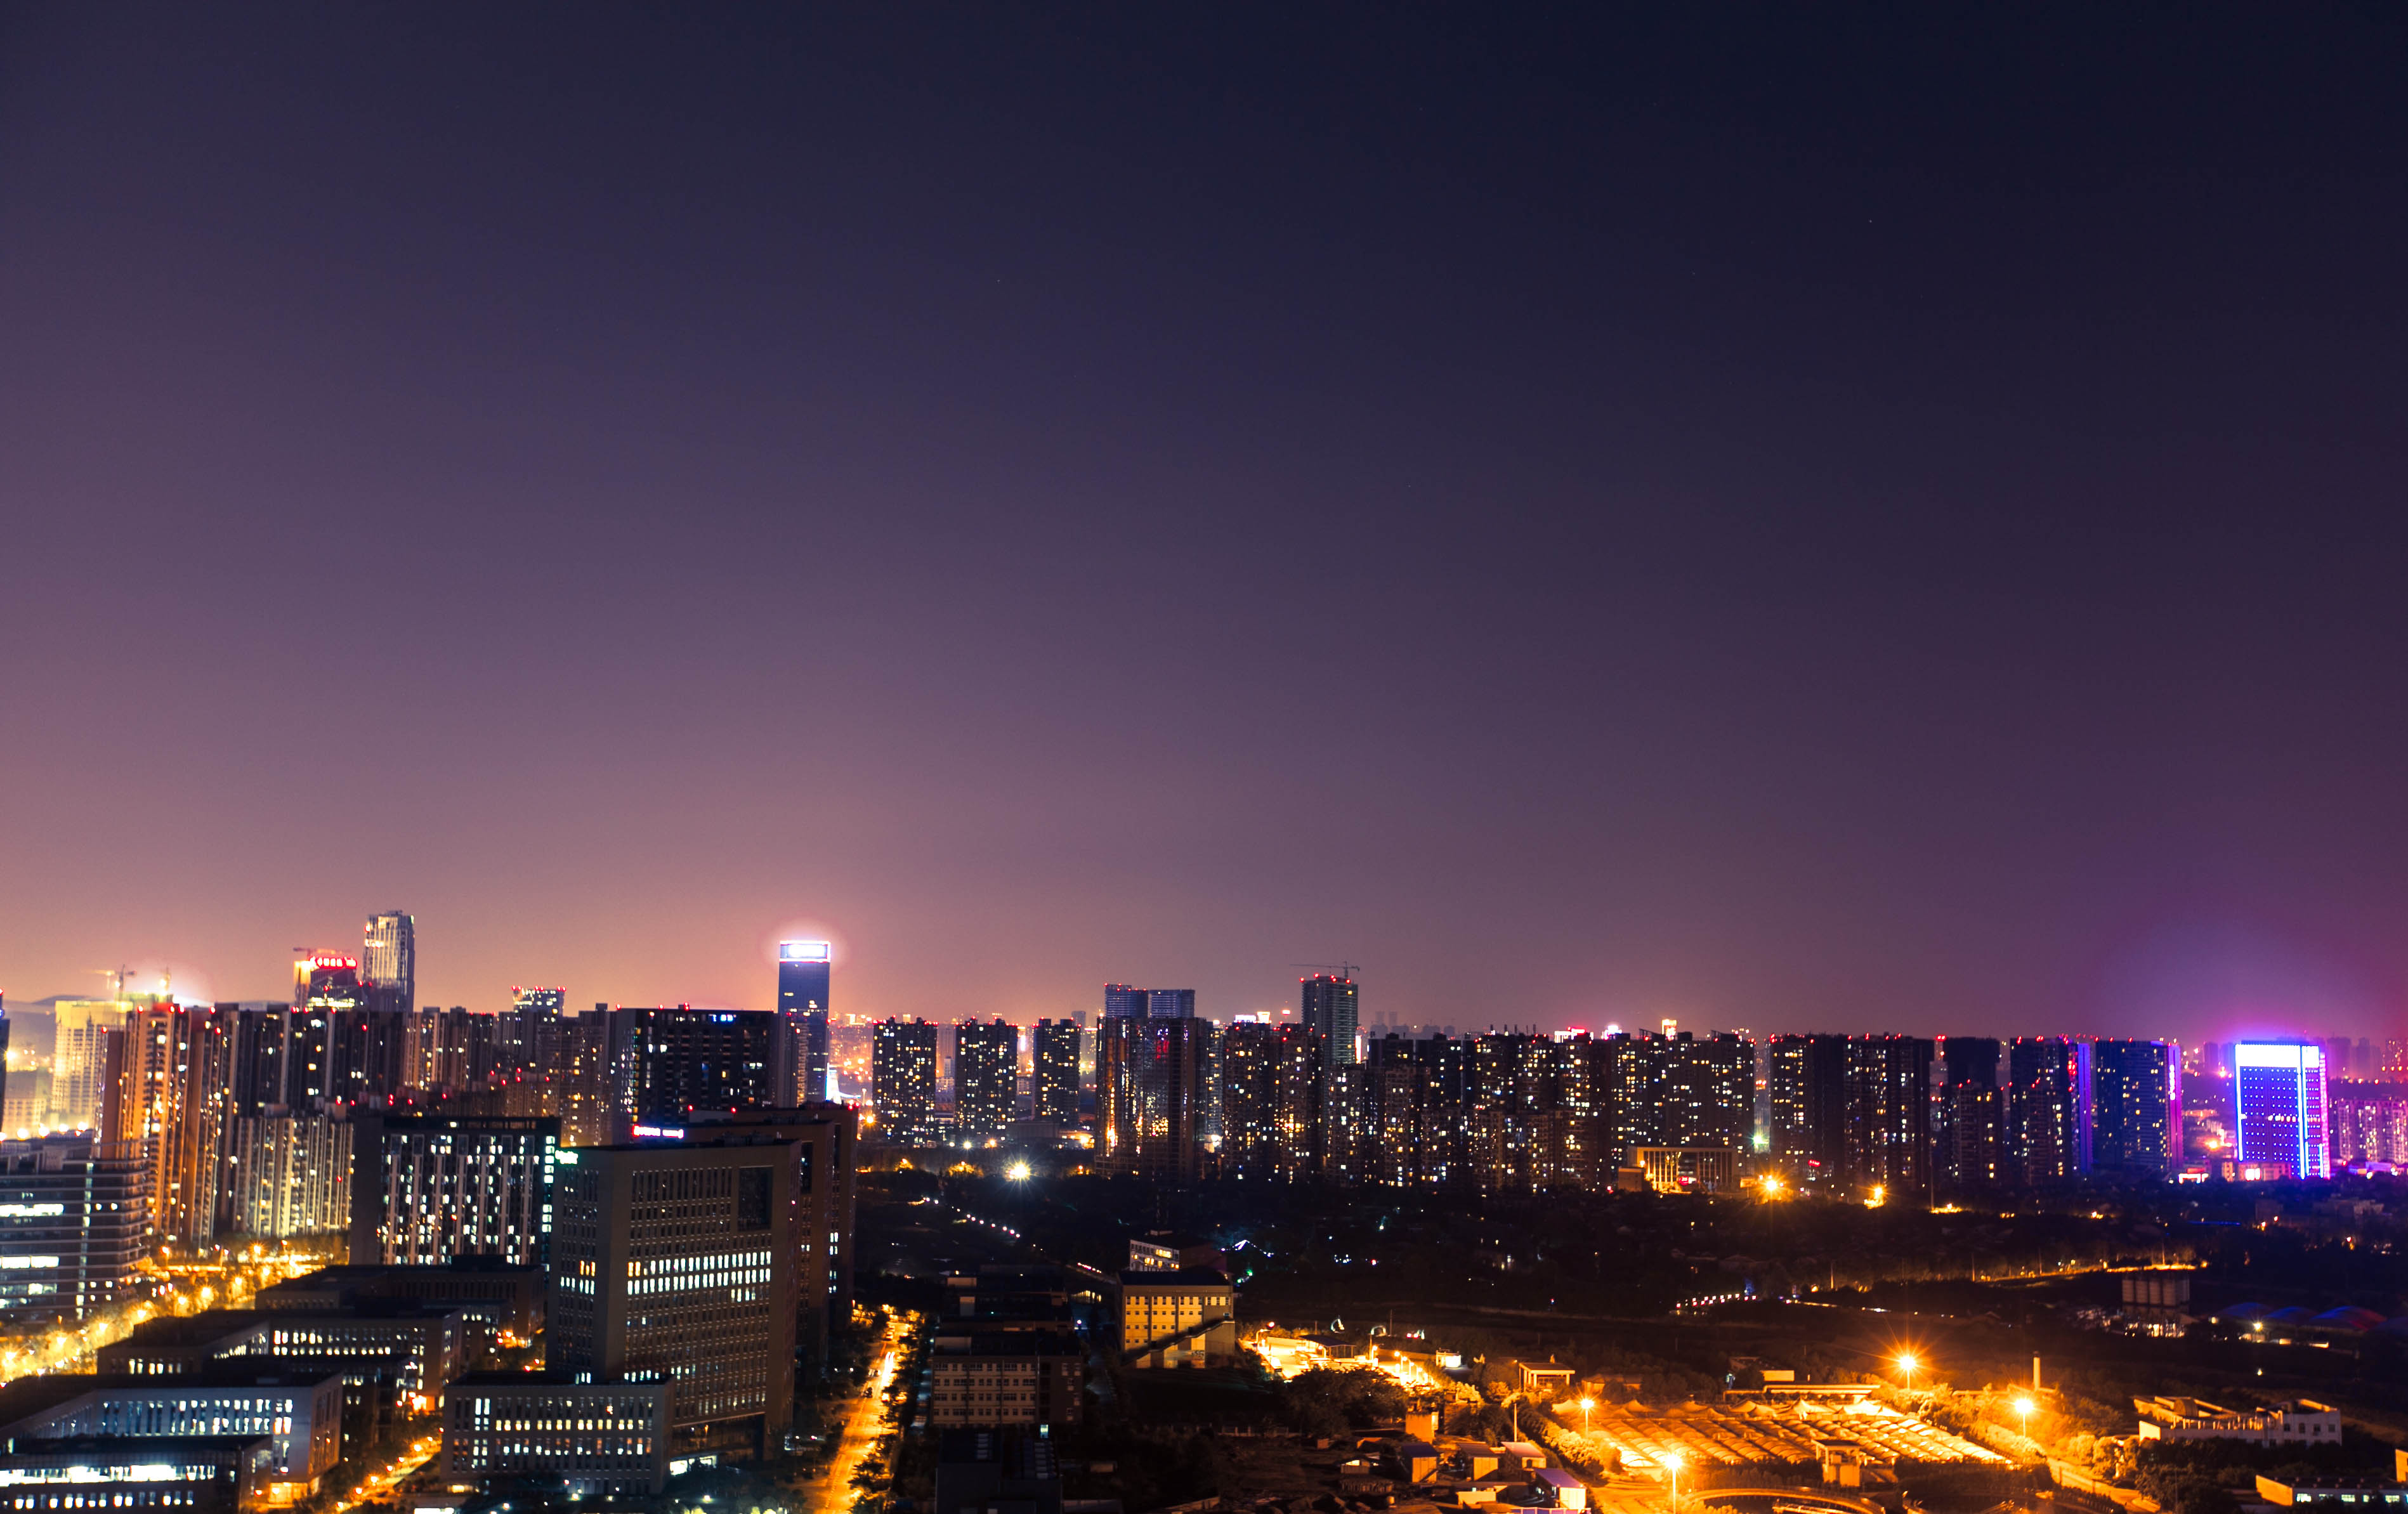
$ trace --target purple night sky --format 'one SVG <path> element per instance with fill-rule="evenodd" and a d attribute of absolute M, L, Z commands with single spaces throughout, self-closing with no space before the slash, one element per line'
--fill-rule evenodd
<path fill-rule="evenodd" d="M 775 937 L 811 921 L 841 941 L 838 1007 L 940 1017 L 1094 1010 L 1106 979 L 1194 987 L 1215 1016 L 1292 1003 L 1297 962 L 1361 963 L 1367 1020 L 2207 1036 L 2251 1028 L 2408 1036 L 2408 29 L 2365 11 L 1633 11 L 856 7 L 851 11 L 56 7 L 0 12 L 0 979 L 10 1002 L 98 990 L 97 967 L 173 965 L 179 990 L 219 998 L 282 996 L 294 945 L 353 948 L 372 908 L 417 914 L 423 1001 L 495 1008 L 512 983 L 565 984 L 571 1001 L 769 1003 Z"/>

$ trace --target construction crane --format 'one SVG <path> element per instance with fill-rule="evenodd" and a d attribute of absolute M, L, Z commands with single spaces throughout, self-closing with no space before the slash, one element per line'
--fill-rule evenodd
<path fill-rule="evenodd" d="M 91 971 L 110 980 L 112 1000 L 122 999 L 125 980 L 132 975 L 130 967 L 121 966 L 113 969 L 94 969 Z"/>
<path fill-rule="evenodd" d="M 1317 972 L 1330 974 L 1342 978 L 1352 979 L 1359 968 L 1358 964 L 1348 963 L 1330 964 L 1323 963 L 1293 963 L 1289 965 L 1312 969 Z"/>

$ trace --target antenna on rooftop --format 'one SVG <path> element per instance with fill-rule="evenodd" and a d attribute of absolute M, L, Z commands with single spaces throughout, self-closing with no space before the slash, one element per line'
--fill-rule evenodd
<path fill-rule="evenodd" d="M 1300 963 L 1291 964 L 1351 979 L 1359 969 L 1359 965 L 1349 963 Z"/>

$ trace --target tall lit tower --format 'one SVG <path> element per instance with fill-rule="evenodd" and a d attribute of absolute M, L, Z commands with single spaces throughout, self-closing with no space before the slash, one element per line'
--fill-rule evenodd
<path fill-rule="evenodd" d="M 1331 1064 L 1351 1065 L 1356 1062 L 1355 1047 L 1359 1010 L 1357 983 L 1349 976 L 1324 972 L 1300 980 L 1300 1015 L 1305 1028 L 1322 1033 Z"/>
<path fill-rule="evenodd" d="M 372 915 L 366 922 L 360 972 L 364 983 L 370 988 L 369 1003 L 372 1007 L 408 1012 L 414 1009 L 415 945 L 413 918 L 406 912 L 391 911 Z"/>
<path fill-rule="evenodd" d="M 2326 1099 L 2326 1049 L 2312 1043 L 2240 1043 L 2233 1048 L 2242 1163 L 2280 1166 L 2298 1178 L 2321 1178 L 2330 1177 Z"/>
<path fill-rule="evenodd" d="M 782 941 L 780 948 L 777 1008 L 787 1026 L 799 1061 L 796 1104 L 835 1099 L 836 1093 L 829 1081 L 829 1018 L 832 960 L 832 943 L 819 940 Z"/>

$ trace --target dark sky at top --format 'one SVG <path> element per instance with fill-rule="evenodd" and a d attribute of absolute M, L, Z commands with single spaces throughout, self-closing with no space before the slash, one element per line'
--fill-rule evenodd
<path fill-rule="evenodd" d="M 374 907 L 420 917 L 423 998 L 494 1007 L 511 982 L 565 983 L 572 1001 L 767 1003 L 767 942 L 814 921 L 843 942 L 839 1007 L 944 1017 L 1092 1009 L 1105 979 L 1194 987 L 1219 1016 L 1287 1002 L 1301 961 L 1361 963 L 1367 1014 L 1411 1021 L 2206 1035 L 2250 1027 L 2408 1035 L 2408 518 L 2401 512 L 2408 321 L 2408 30 L 2373 8 L 1868 10 L 1730 7 L 604 9 L 54 7 L 0 11 L 0 977 L 11 1000 L 97 990 L 96 966 L 174 966 L 179 987 L 225 998 L 280 994 L 293 945 L 350 945 Z"/>

